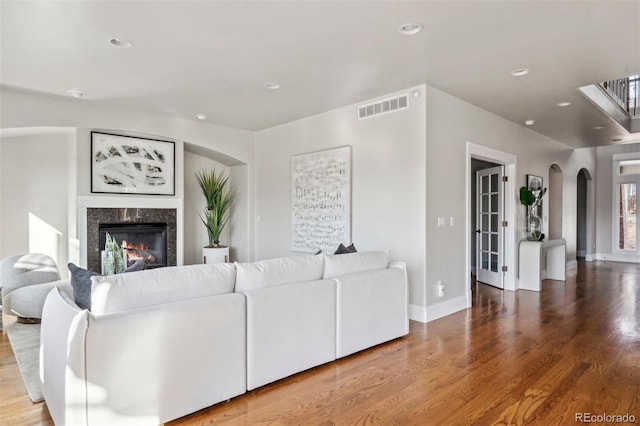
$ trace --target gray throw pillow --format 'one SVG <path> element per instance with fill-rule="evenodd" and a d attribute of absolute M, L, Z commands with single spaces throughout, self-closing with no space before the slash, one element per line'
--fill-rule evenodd
<path fill-rule="evenodd" d="M 345 247 L 341 242 L 338 248 L 334 254 L 342 254 L 353 253 L 357 252 L 357 251 L 353 243 L 350 245 Z"/>
<path fill-rule="evenodd" d="M 90 310 L 91 306 L 91 277 L 101 275 L 99 274 L 82 268 L 72 263 L 68 263 L 68 268 L 71 274 L 71 283 L 73 290 L 74 301 L 79 308 Z M 123 272 L 132 272 L 144 269 L 144 259 L 139 259 Z"/>
<path fill-rule="evenodd" d="M 91 303 L 91 277 L 100 275 L 96 273 L 77 266 L 73 263 L 69 263 L 68 268 L 71 274 L 71 283 L 73 290 L 74 301 L 80 309 L 90 309 Z"/>

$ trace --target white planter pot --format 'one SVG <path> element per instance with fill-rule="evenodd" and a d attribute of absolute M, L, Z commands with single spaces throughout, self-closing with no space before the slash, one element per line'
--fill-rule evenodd
<path fill-rule="evenodd" d="M 203 257 L 203 263 L 207 264 L 224 263 L 229 262 L 229 247 L 223 247 L 213 248 L 205 247 L 202 249 Z"/>

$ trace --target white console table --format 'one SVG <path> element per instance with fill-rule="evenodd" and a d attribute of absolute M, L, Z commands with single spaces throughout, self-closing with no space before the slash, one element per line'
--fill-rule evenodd
<path fill-rule="evenodd" d="M 563 238 L 545 241 L 531 241 L 525 240 L 520 242 L 519 251 L 519 288 L 527 290 L 540 291 L 541 287 L 541 280 L 548 279 L 565 281 L 566 257 L 566 242 Z M 546 266 L 543 271 L 544 262 L 546 262 Z"/>

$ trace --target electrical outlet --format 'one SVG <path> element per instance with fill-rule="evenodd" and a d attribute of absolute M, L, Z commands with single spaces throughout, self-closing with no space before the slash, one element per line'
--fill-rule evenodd
<path fill-rule="evenodd" d="M 441 280 L 439 280 L 437 281 L 438 295 L 440 297 L 444 297 L 445 293 L 444 285 L 442 284 Z"/>

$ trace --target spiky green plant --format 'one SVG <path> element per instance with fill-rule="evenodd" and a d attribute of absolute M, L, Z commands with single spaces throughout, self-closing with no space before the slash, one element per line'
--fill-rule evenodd
<path fill-rule="evenodd" d="M 207 230 L 209 242 L 208 247 L 220 247 L 220 236 L 229 219 L 230 211 L 231 206 L 237 197 L 237 192 L 229 188 L 229 176 L 225 176 L 221 173 L 217 174 L 215 170 L 208 171 L 204 170 L 196 174 L 196 178 L 205 198 L 206 204 L 204 212 L 204 217 L 200 216 L 200 218 Z"/>
<path fill-rule="evenodd" d="M 126 269 L 125 264 L 123 250 L 118 244 L 116 240 L 112 238 L 110 234 L 106 231 L 105 246 L 105 252 L 109 253 L 109 254 L 104 264 L 104 275 L 111 275 L 123 272 Z"/>

